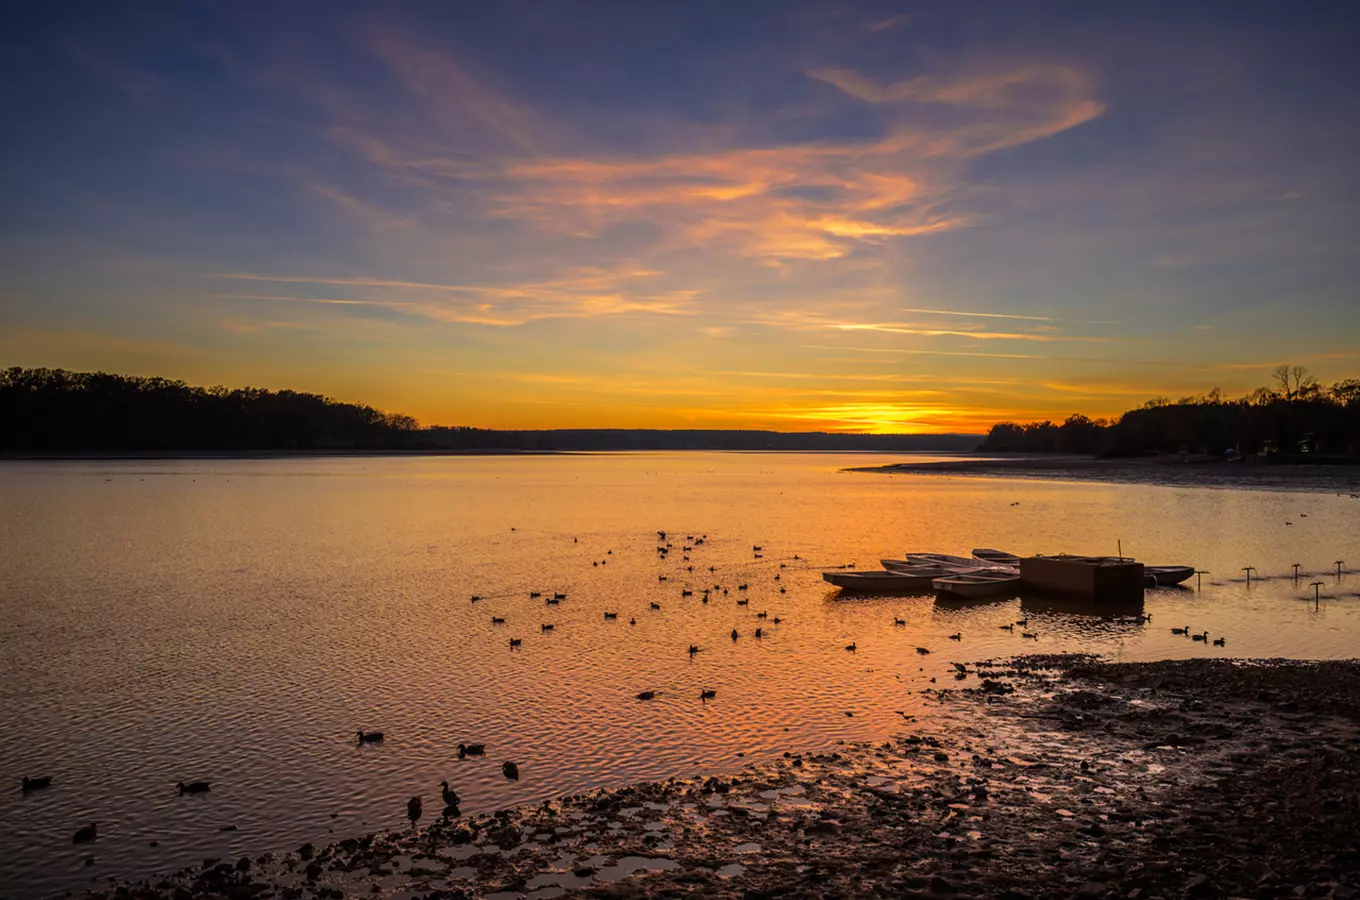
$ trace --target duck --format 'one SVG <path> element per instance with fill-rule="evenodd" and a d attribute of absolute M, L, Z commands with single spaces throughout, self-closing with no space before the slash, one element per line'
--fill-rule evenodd
<path fill-rule="evenodd" d="M 1005 630 L 1013 632 L 1015 626 L 1010 624 L 1006 625 L 999 626 L 1000 630 Z"/>
<path fill-rule="evenodd" d="M 758 552 L 764 550 L 763 546 L 753 545 L 752 549 L 753 551 L 754 552 Z"/>
<path fill-rule="evenodd" d="M 446 806 L 451 807 L 457 807 L 460 802 L 460 797 L 449 785 L 446 780 L 441 783 L 441 792 L 442 798 Z"/>
<path fill-rule="evenodd" d="M 510 648 L 514 648 L 518 647 L 522 645 L 522 639 L 518 638 L 509 638 L 509 644 Z"/>
<path fill-rule="evenodd" d="M 948 636 L 950 640 L 961 641 L 962 637 L 961 633 L 956 633 Z"/>
<path fill-rule="evenodd" d="M 502 770 L 505 777 L 512 780 L 518 780 L 520 774 L 517 764 L 513 762 L 508 761 L 503 763 Z"/>
<path fill-rule="evenodd" d="M 649 607 L 653 610 L 661 610 L 661 605 L 655 602 L 651 602 Z"/>
<path fill-rule="evenodd" d="M 563 600 L 567 599 L 567 594 L 558 592 L 553 594 L 553 599 L 558 600 Z"/>
<path fill-rule="evenodd" d="M 853 642 L 845 646 L 845 650 L 852 652 L 857 651 L 857 643 Z"/>
<path fill-rule="evenodd" d="M 500 624 L 505 624 L 505 618 L 502 617 L 492 616 L 491 621 L 493 625 Z"/>
<path fill-rule="evenodd" d="M 741 606 L 749 606 L 749 599 L 740 599 L 736 601 L 736 605 Z"/>
<path fill-rule="evenodd" d="M 636 695 L 636 699 L 643 701 L 653 700 L 656 695 L 655 691 L 648 690 L 640 692 Z"/>
<path fill-rule="evenodd" d="M 1029 639 L 1038 640 L 1038 634 L 1036 633 L 1022 632 L 1022 639 Z"/>
<path fill-rule="evenodd" d="M 771 620 L 774 624 L 781 624 L 783 620 L 779 617 L 777 616 Z"/>
<path fill-rule="evenodd" d="M 689 597 L 693 595 L 693 591 L 688 589 L 683 589 L 681 593 L 681 597 Z"/>
<path fill-rule="evenodd" d="M 1185 635 L 1189 634 L 1189 628 L 1190 627 L 1186 626 L 1182 628 L 1172 628 L 1170 632 L 1174 635 Z"/>
<path fill-rule="evenodd" d="M 1022 627 L 1026 627 L 1029 623 L 1028 615 L 1026 617 L 1020 620 L 1017 620 L 1014 624 Z"/>
<path fill-rule="evenodd" d="M 470 599 L 470 603 L 477 603 L 484 598 L 479 595 L 472 595 Z"/>
<path fill-rule="evenodd" d="M 422 799 L 418 796 L 412 796 L 408 802 L 407 807 L 407 815 L 413 826 L 418 821 L 422 814 Z"/>
<path fill-rule="evenodd" d="M 541 624 L 541 632 L 548 632 L 554 630 L 554 624 Z"/>
<path fill-rule="evenodd" d="M 768 614 L 766 611 L 762 611 L 756 614 L 758 619 L 768 619 Z"/>
<path fill-rule="evenodd" d="M 484 755 L 485 751 L 485 744 L 463 744 L 459 743 L 457 750 L 458 757 L 462 759 L 468 756 L 477 756 Z"/>
<path fill-rule="evenodd" d="M 357 733 L 357 741 L 359 744 L 372 743 L 379 743 L 384 741 L 384 734 L 381 732 L 366 732 L 360 729 Z"/>
<path fill-rule="evenodd" d="M 763 638 L 763 629 L 759 627 L 753 632 L 753 636 L 757 639 Z"/>
<path fill-rule="evenodd" d="M 701 689 L 700 700 L 705 701 L 708 699 L 712 699 L 716 697 L 716 689 Z"/>
<path fill-rule="evenodd" d="M 894 626 L 905 626 L 907 622 L 903 619 L 894 617 L 893 622 Z"/>
<path fill-rule="evenodd" d="M 52 780 L 52 776 L 29 777 L 25 775 L 22 779 L 22 791 L 25 793 L 35 790 L 44 789 L 50 787 Z"/>
<path fill-rule="evenodd" d="M 701 651 L 697 645 L 690 645 L 688 649 L 688 653 L 691 657 Z"/>
<path fill-rule="evenodd" d="M 636 625 L 636 619 L 634 618 L 630 618 L 629 623 L 632 627 Z"/>
<path fill-rule="evenodd" d="M 95 840 L 97 836 L 97 823 L 91 823 L 77 829 L 73 836 L 73 843 L 79 844 L 91 842 Z"/>
<path fill-rule="evenodd" d="M 180 795 L 191 794 L 198 794 L 210 792 L 211 787 L 210 782 L 202 781 L 196 781 L 187 783 L 181 782 L 177 783 L 177 789 Z"/>
<path fill-rule="evenodd" d="M 1208 632 L 1206 631 L 1200 634 L 1195 634 L 1191 636 L 1193 641 L 1202 642 L 1207 642 L 1208 638 Z"/>
<path fill-rule="evenodd" d="M 545 600 L 545 605 L 550 606 L 555 606 L 559 605 L 561 601 L 554 598 L 549 598 Z"/>
<path fill-rule="evenodd" d="M 534 599 L 539 598 L 542 596 L 541 592 L 535 592 L 530 592 L 529 595 L 530 599 Z"/>
<path fill-rule="evenodd" d="M 604 612 L 604 620 L 617 620 L 618 616 L 618 612 Z"/>
<path fill-rule="evenodd" d="M 749 589 L 746 583 L 742 583 L 737 585 L 737 590 L 742 591 Z"/>
<path fill-rule="evenodd" d="M 1222 647 L 1226 645 L 1226 638 L 1217 638 L 1219 639 L 1214 639 L 1213 644 L 1215 646 Z"/>
<path fill-rule="evenodd" d="M 928 648 L 920 647 L 916 647 L 915 649 L 918 654 L 922 655 L 926 655 L 932 652 Z"/>
<path fill-rule="evenodd" d="M 731 640 L 735 642 L 739 637 L 738 631 L 734 628 L 731 632 Z"/>

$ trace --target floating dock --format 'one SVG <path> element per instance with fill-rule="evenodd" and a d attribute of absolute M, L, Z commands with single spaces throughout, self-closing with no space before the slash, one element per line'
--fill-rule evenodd
<path fill-rule="evenodd" d="M 1122 604 L 1142 601 L 1145 582 L 1144 564 L 1132 560 L 1107 557 L 1054 556 L 1023 558 L 1020 562 L 1021 582 L 1029 588 L 1097 601 Z"/>

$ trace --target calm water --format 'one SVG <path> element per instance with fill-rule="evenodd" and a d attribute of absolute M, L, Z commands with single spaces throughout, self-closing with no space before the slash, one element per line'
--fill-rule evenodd
<path fill-rule="evenodd" d="M 404 825 L 405 798 L 423 794 L 428 815 L 438 810 L 438 781 L 451 780 L 469 813 L 639 779 L 735 768 L 760 756 L 891 734 L 922 707 L 919 692 L 956 661 L 1033 651 L 1088 650 L 1132 660 L 1196 655 L 1354 657 L 1360 632 L 1360 575 L 1334 575 L 1338 558 L 1360 568 L 1360 501 L 1330 492 L 1284 492 L 843 473 L 840 468 L 902 459 L 867 455 L 656 454 L 537 457 L 38 463 L 0 464 L 0 786 L 0 896 L 27 897 L 182 865 Z M 1024 552 L 1114 552 L 1119 539 L 1127 555 L 1210 570 L 1202 589 L 1148 592 L 1149 626 L 1110 622 L 1017 599 L 967 606 L 939 604 L 931 597 L 836 600 L 819 567 L 924 549 L 958 553 L 982 545 Z M 1225 649 L 1170 635 L 1173 624 L 1227 637 Z M 22 775 L 53 774 L 51 790 L 21 796 Z M 998 629 L 1026 611 L 1038 642 Z M 179 798 L 176 781 L 211 779 L 209 795 Z M 458 761 L 457 743 L 486 742 L 487 759 Z M 98 842 L 72 846 L 76 826 L 97 820 Z M 357 728 L 385 731 L 384 745 L 356 747 Z M 657 529 L 667 530 L 676 549 L 666 561 L 657 556 Z M 685 562 L 680 549 L 687 534 L 709 537 Z M 519 783 L 500 776 L 505 759 L 520 763 Z M 1249 564 L 1266 578 L 1247 587 L 1240 569 Z M 529 591 L 568 594 L 552 608 Z M 1321 574 L 1293 581 L 1291 563 Z M 1320 580 L 1324 599 L 1315 607 L 1308 582 Z M 706 606 L 697 588 L 724 585 Z M 700 689 L 717 689 L 717 700 L 699 703 Z"/>

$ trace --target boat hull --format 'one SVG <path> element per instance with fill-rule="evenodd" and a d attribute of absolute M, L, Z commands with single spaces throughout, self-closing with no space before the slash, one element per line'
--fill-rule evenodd
<path fill-rule="evenodd" d="M 883 571 L 879 572 L 823 572 L 823 580 L 845 591 L 889 593 L 921 592 L 931 590 L 934 575 L 911 575 Z"/>
<path fill-rule="evenodd" d="M 1016 593 L 1020 585 L 1019 575 L 1009 575 L 1002 577 L 973 576 L 960 574 L 936 579 L 932 582 L 933 588 L 940 593 L 973 599 L 994 597 Z"/>

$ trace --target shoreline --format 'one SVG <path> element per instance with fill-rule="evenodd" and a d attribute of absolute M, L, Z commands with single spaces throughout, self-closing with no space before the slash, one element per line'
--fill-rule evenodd
<path fill-rule="evenodd" d="M 1162 457 L 1108 459 L 1093 457 L 1020 456 L 966 459 L 931 462 L 908 462 L 885 465 L 847 468 L 848 472 L 879 474 L 920 474 L 1039 479 L 1198 487 L 1235 487 L 1265 489 L 1315 489 L 1354 493 L 1360 490 L 1360 468 L 1328 465 L 1271 465 L 1259 463 L 1233 463 Z"/>
<path fill-rule="evenodd" d="M 958 719 L 947 735 L 908 732 L 880 744 L 852 744 L 827 754 L 793 754 L 725 776 L 673 779 L 581 794 L 485 815 L 439 819 L 429 826 L 237 860 L 209 860 L 174 874 L 102 888 L 87 897 L 155 900 L 192 898 L 420 897 L 435 900 L 543 898 L 582 894 L 615 897 L 977 897 L 1139 900 L 1155 897 L 1353 898 L 1360 895 L 1360 773 L 1351 762 L 1360 750 L 1360 661 L 1196 660 L 1113 664 L 1085 655 L 1025 657 L 974 664 L 950 687 L 929 691 L 940 711 Z"/>

